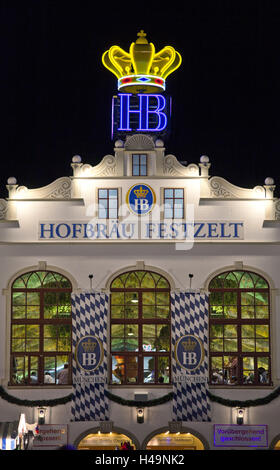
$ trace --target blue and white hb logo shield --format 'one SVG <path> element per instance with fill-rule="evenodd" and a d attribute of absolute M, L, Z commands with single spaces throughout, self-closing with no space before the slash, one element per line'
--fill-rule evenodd
<path fill-rule="evenodd" d="M 175 357 L 177 362 L 179 366 L 185 369 L 190 372 L 196 370 L 202 363 L 204 359 L 204 350 L 203 345 L 200 339 L 193 335 L 186 335 L 179 338 L 175 346 Z"/>
<path fill-rule="evenodd" d="M 104 357 L 104 352 L 103 347 L 99 339 L 94 336 L 83 336 L 79 341 L 76 347 L 75 354 L 76 361 L 78 366 L 82 369 L 87 372 L 91 372 L 98 368 L 102 362 Z"/>
<path fill-rule="evenodd" d="M 145 215 L 149 213 L 153 208 L 156 202 L 156 198 L 155 194 L 153 190 L 150 186 L 146 184 L 141 183 L 135 185 L 130 188 L 127 194 L 126 199 L 127 204 L 129 208 L 134 214 L 139 215 Z"/>

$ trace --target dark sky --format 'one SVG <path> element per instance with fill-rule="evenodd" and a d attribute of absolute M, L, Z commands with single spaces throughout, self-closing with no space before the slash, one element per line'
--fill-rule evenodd
<path fill-rule="evenodd" d="M 154 43 L 157 51 L 167 44 L 174 46 L 183 56 L 182 67 L 167 78 L 167 91 L 173 98 L 172 135 L 166 144 L 167 152 L 189 162 L 198 162 L 201 154 L 209 155 L 212 165 L 211 174 L 222 176 L 238 186 L 251 187 L 264 183 L 265 176 L 273 176 L 280 187 L 280 116 L 279 107 L 280 85 L 280 2 L 267 0 L 202 0 L 170 1 L 170 6 L 165 7 L 165 2 L 99 2 L 82 0 L 78 2 L 34 0 L 14 1 L 0 1 L 1 93 L 1 160 L 0 197 L 7 197 L 6 181 L 9 176 L 15 176 L 19 184 L 32 188 L 48 184 L 58 177 L 72 175 L 70 164 L 73 155 L 80 154 L 84 162 L 95 164 L 105 155 L 114 151 L 110 135 L 111 99 L 117 90 L 116 77 L 105 69 L 101 62 L 102 53 L 112 45 L 117 44 L 126 50 L 137 37 L 137 31 L 145 29 L 149 41 Z"/>

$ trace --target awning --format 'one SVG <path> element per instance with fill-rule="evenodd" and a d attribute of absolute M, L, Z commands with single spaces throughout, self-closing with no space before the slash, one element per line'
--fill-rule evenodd
<path fill-rule="evenodd" d="M 14 450 L 16 447 L 16 440 L 18 436 L 18 431 L 19 421 L 14 421 L 12 422 L 0 422 L 0 450 Z"/>

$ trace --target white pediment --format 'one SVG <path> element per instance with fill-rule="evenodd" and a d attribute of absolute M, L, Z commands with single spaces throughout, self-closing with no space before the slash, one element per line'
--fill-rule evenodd
<path fill-rule="evenodd" d="M 215 176 L 215 177 L 210 178 L 209 183 L 210 197 L 217 198 L 228 198 L 247 199 L 265 198 L 265 190 L 263 186 L 257 186 L 252 189 L 242 188 L 234 185 L 223 178 Z"/>
<path fill-rule="evenodd" d="M 18 186 L 13 193 L 13 199 L 51 199 L 49 200 L 58 199 L 71 199 L 71 178 L 67 177 L 61 177 L 56 180 L 50 184 L 40 188 L 33 189 L 29 189 L 25 186 Z"/>
<path fill-rule="evenodd" d="M 107 155 L 105 156 L 104 156 L 100 163 L 94 166 L 93 166 L 89 164 L 83 164 L 80 169 L 79 174 L 79 176 L 84 177 L 89 177 L 114 176 L 116 173 L 116 160 L 115 156 L 111 155 Z"/>

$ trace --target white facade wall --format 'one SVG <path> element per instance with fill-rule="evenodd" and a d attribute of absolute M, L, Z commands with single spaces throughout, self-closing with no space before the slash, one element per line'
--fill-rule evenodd
<path fill-rule="evenodd" d="M 271 305 L 272 387 L 254 388 L 239 387 L 221 388 L 210 387 L 211 393 L 230 399 L 242 400 L 259 398 L 268 395 L 280 383 L 279 318 L 279 299 L 280 231 L 276 200 L 261 186 L 255 191 L 235 187 L 221 178 L 216 180 L 220 185 L 217 193 L 217 185 L 212 185 L 207 169 L 194 165 L 185 168 L 172 156 L 164 156 L 164 148 L 146 150 L 144 144 L 141 150 L 151 156 L 150 177 L 133 178 L 126 173 L 129 166 L 127 159 L 133 149 L 117 149 L 114 157 L 106 157 L 98 171 L 89 165 L 76 165 L 69 194 L 59 193 L 51 198 L 46 193 L 45 187 L 38 190 L 21 189 L 10 186 L 8 203 L 0 225 L 0 284 L 3 294 L 0 301 L 0 373 L 1 385 L 12 395 L 29 400 L 59 398 L 71 393 L 71 386 L 62 387 L 23 388 L 9 387 L 10 307 L 11 283 L 22 272 L 37 269 L 52 269 L 65 274 L 72 280 L 74 289 L 89 289 L 89 274 L 93 274 L 93 289 L 108 291 L 110 280 L 121 271 L 140 268 L 152 269 L 166 274 L 174 290 L 189 288 L 189 273 L 193 274 L 192 289 L 207 289 L 209 280 L 217 273 L 229 269 L 248 269 L 261 274 L 270 282 L 271 294 Z M 44 221 L 64 222 L 86 220 L 96 217 L 96 197 L 98 188 L 119 188 L 119 196 L 124 206 L 123 219 L 127 216 L 125 196 L 131 185 L 141 182 L 153 187 L 158 201 L 162 201 L 162 188 L 171 187 L 185 188 L 185 203 L 193 205 L 195 221 L 244 221 L 244 236 L 237 240 L 197 240 L 182 251 L 175 241 L 167 240 L 138 241 L 106 240 L 39 240 L 39 222 Z M 125 407 L 110 401 L 110 418 L 116 426 L 133 433 L 141 444 L 150 433 L 168 425 L 172 418 L 171 412 L 172 402 L 145 410 L 145 424 L 136 424 L 136 408 Z M 279 397 L 266 406 L 248 408 L 245 413 L 245 424 L 267 424 L 269 431 L 269 444 L 280 432 L 278 416 Z M 47 422 L 54 424 L 69 424 L 69 442 L 74 443 L 80 434 L 99 425 L 94 422 L 70 422 L 70 403 L 47 409 Z M 231 408 L 211 403 L 212 422 L 208 423 L 184 422 L 183 426 L 203 435 L 213 449 L 213 423 L 235 423 L 235 414 Z M 148 391 L 150 399 L 160 397 L 171 391 L 172 387 L 121 386 L 112 388 L 112 392 L 126 399 L 134 400 L 134 392 Z M 20 412 L 25 412 L 27 422 L 32 423 L 36 421 L 36 408 L 23 408 L 0 399 L 1 421 L 11 421 L 17 419 Z M 114 158 L 115 173 L 109 173 Z M 159 221 L 163 211 L 157 208 Z M 168 157 L 171 162 L 166 171 Z"/>

